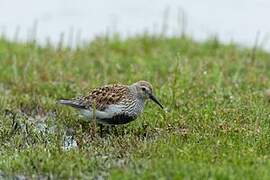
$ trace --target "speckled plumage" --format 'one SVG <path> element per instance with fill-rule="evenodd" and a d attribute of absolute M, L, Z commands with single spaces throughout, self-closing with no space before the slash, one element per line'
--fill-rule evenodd
<path fill-rule="evenodd" d="M 152 94 L 152 85 L 146 81 L 139 81 L 131 85 L 122 85 L 120 84 L 108 85 L 94 89 L 84 96 L 80 96 L 69 100 L 61 100 L 59 101 L 61 104 L 68 105 L 80 110 L 81 114 L 85 117 L 92 119 L 96 119 L 98 122 L 106 124 L 124 124 L 136 119 L 143 111 L 145 102 L 149 98 L 156 102 L 159 106 L 163 108 L 162 106 Z"/>
<path fill-rule="evenodd" d="M 112 104 L 116 104 L 123 100 L 123 99 L 127 98 L 128 92 L 128 87 L 124 85 L 116 84 L 112 85 L 109 85 L 94 89 L 94 90 L 89 92 L 86 96 L 80 96 L 73 99 L 72 98 L 73 101 L 78 103 L 81 106 L 85 108 L 93 108 L 94 105 L 97 110 L 104 110 L 107 106 Z"/>

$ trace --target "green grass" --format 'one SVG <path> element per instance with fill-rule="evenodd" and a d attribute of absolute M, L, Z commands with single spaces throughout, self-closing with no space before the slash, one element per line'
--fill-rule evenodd
<path fill-rule="evenodd" d="M 50 46 L 40 47 L 34 43 L 13 43 L 1 38 L 0 43 L 0 177 L 11 178 L 18 175 L 34 178 L 40 177 L 55 178 L 95 178 L 102 177 L 112 179 L 255 179 L 270 179 L 270 106 L 263 96 L 264 90 L 270 87 L 270 54 L 259 49 L 255 51 L 232 44 L 223 45 L 216 39 L 210 39 L 202 43 L 195 42 L 187 37 L 175 37 L 169 38 L 146 35 L 141 35 L 123 40 L 118 37 L 99 37 L 88 45 L 77 49 L 72 49 L 60 47 L 54 48 Z M 61 98 L 69 98 L 83 93 L 92 88 L 109 83 L 121 82 L 126 85 L 142 79 L 147 80 L 153 84 L 157 96 L 169 112 L 165 113 L 154 104 L 149 102 L 143 115 L 132 123 L 119 127 L 113 132 L 104 137 L 93 134 L 95 126 L 79 119 L 76 111 L 68 107 L 59 106 L 56 101 Z M 63 149 L 64 137 L 71 128 L 79 146 L 69 150 Z"/>

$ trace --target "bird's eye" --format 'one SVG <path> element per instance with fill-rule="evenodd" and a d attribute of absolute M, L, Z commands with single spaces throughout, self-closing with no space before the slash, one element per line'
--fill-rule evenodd
<path fill-rule="evenodd" d="M 146 88 L 144 87 L 142 87 L 142 91 L 146 91 Z"/>

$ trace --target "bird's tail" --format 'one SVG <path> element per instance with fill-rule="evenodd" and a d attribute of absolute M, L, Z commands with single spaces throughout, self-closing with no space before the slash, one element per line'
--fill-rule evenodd
<path fill-rule="evenodd" d="M 62 99 L 57 102 L 60 104 L 70 106 L 74 108 L 81 109 L 85 109 L 85 106 L 84 106 L 73 100 L 63 99 Z"/>

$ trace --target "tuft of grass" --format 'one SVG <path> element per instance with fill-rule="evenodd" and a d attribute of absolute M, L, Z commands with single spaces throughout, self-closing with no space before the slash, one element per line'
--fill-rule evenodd
<path fill-rule="evenodd" d="M 270 87 L 270 54 L 256 48 L 256 58 L 254 58 L 254 50 L 241 47 L 235 44 L 221 44 L 216 37 L 199 44 L 187 36 L 171 38 L 144 34 L 122 40 L 119 36 L 107 37 L 99 37 L 83 47 L 71 49 L 60 46 L 56 49 L 50 46 L 42 47 L 34 43 L 15 43 L 0 38 L 0 178 L 13 178 L 17 176 L 31 178 L 72 178 L 147 179 L 257 179 L 269 179 L 270 157 L 270 123 L 270 105 L 264 98 L 264 91 Z M 147 80 L 153 84 L 156 95 L 169 111 L 165 113 L 149 101 L 142 116 L 130 124 L 118 127 L 104 137 L 93 135 L 95 126 L 80 119 L 73 109 L 56 104 L 57 99 L 74 97 L 92 88 L 109 83 L 119 83 L 128 84 L 142 79 Z M 64 147 L 66 136 L 72 136 L 76 145 L 68 149 Z"/>

